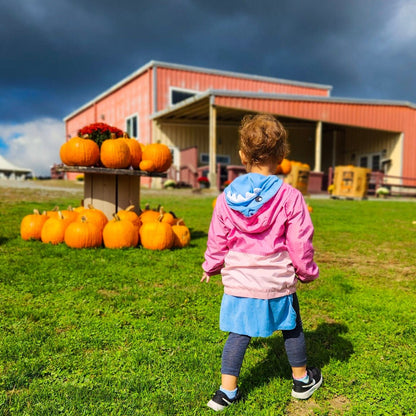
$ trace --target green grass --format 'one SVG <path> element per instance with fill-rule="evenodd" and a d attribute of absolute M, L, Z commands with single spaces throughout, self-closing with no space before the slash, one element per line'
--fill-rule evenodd
<path fill-rule="evenodd" d="M 55 205 L 78 205 L 78 195 L 56 192 L 45 195 L 8 192 L 0 202 L 0 415 L 211 415 L 205 404 L 219 385 L 221 352 L 226 336 L 217 328 L 222 289 L 219 277 L 206 284 L 199 283 L 208 227 L 212 210 L 212 196 L 170 192 L 142 193 L 142 203 L 160 204 L 184 217 L 193 237 L 189 248 L 154 253 L 140 248 L 120 250 L 99 249 L 79 250 L 20 240 L 19 229 L 20 219 L 34 208 L 49 209 Z M 416 305 L 415 267 L 416 261 L 416 206 L 415 202 L 377 201 L 341 201 L 314 199 L 309 201 L 314 210 L 316 260 L 321 270 L 321 279 L 298 288 L 310 364 L 321 366 L 325 384 L 305 403 L 290 398 L 290 372 L 280 332 L 269 338 L 254 338 L 247 352 L 239 384 L 246 400 L 224 412 L 231 415 L 407 415 L 414 414 L 415 381 Z"/>

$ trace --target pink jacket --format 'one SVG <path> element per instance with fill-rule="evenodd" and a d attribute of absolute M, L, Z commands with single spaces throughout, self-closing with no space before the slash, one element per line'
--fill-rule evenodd
<path fill-rule="evenodd" d="M 312 244 L 314 229 L 303 195 L 296 189 L 284 183 L 276 194 L 260 208 L 258 212 L 249 218 L 230 208 L 227 204 L 224 193 L 220 194 L 217 200 L 209 230 L 205 261 L 202 266 L 205 272 L 210 276 L 221 273 L 225 293 L 233 296 L 267 299 L 281 297 L 296 292 L 297 278 L 303 282 L 309 282 L 319 277 L 319 270 L 313 259 L 314 251 Z"/>

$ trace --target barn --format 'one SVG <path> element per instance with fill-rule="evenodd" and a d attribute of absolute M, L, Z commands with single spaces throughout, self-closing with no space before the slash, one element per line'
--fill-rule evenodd
<path fill-rule="evenodd" d="M 340 98 L 331 96 L 331 86 L 161 62 L 151 61 L 64 118 L 67 138 L 75 136 L 80 128 L 93 122 L 104 122 L 124 130 L 144 143 L 160 141 L 171 148 L 175 160 L 168 176 L 178 181 L 183 181 L 195 186 L 198 176 L 205 175 L 210 179 L 211 186 L 220 187 L 230 174 L 241 169 L 237 151 L 238 127 L 244 114 L 265 112 L 275 114 L 288 130 L 291 150 L 290 158 L 311 165 L 310 192 L 319 192 L 325 189 L 331 179 L 332 169 L 338 165 L 353 165 L 369 168 L 401 183 L 405 183 L 416 177 L 416 106 L 410 102 Z"/>

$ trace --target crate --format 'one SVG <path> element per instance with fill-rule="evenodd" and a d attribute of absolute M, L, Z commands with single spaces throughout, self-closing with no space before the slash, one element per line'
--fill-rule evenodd
<path fill-rule="evenodd" d="M 371 169 L 347 165 L 349 166 L 339 166 L 335 167 L 334 176 L 334 189 L 332 195 L 334 197 L 342 197 L 355 199 L 364 198 L 366 197 L 368 189 L 369 179 L 371 173 Z"/>
<path fill-rule="evenodd" d="M 291 169 L 290 173 L 286 176 L 284 181 L 290 185 L 297 189 L 304 195 L 308 195 L 308 188 L 310 173 L 310 166 L 307 164 L 292 161 L 291 165 Z"/>

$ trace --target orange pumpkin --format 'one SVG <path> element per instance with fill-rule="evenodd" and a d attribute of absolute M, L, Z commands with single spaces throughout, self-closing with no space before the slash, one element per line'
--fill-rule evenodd
<path fill-rule="evenodd" d="M 55 206 L 53 209 L 46 211 L 46 215 L 50 218 L 56 218 L 58 217 L 59 207 L 60 206 Z"/>
<path fill-rule="evenodd" d="M 92 166 L 96 164 L 99 160 L 99 147 L 94 141 L 87 138 L 73 137 L 61 146 L 60 151 L 60 156 L 63 163 L 70 166 Z"/>
<path fill-rule="evenodd" d="M 93 223 L 88 221 L 86 217 L 81 217 L 81 220 L 70 223 L 66 229 L 64 237 L 64 241 L 68 247 L 75 248 L 89 248 L 98 247 L 102 245 L 102 233 L 98 226 Z"/>
<path fill-rule="evenodd" d="M 104 141 L 101 146 L 100 154 L 100 158 L 103 165 L 108 168 L 112 168 L 116 169 L 121 168 L 126 168 L 130 166 L 131 158 L 129 147 L 126 143 L 125 139 L 121 138 L 113 138 Z"/>
<path fill-rule="evenodd" d="M 173 225 L 177 223 L 177 219 L 173 212 L 165 212 L 164 208 L 162 206 L 159 211 L 159 212 L 162 217 L 161 222 L 165 222 L 171 225 Z"/>
<path fill-rule="evenodd" d="M 143 171 L 150 172 L 156 171 L 155 170 L 156 168 L 154 162 L 151 160 L 142 160 L 139 165 L 139 169 Z"/>
<path fill-rule="evenodd" d="M 130 165 L 135 169 L 139 168 L 141 160 L 142 160 L 142 149 L 139 142 L 134 138 L 132 138 L 124 137 L 125 143 L 128 145 L 131 157 Z"/>
<path fill-rule="evenodd" d="M 138 236 L 139 234 L 139 230 L 141 226 L 142 223 L 139 216 L 135 211 L 134 213 L 134 205 L 129 205 L 125 210 L 121 210 L 117 212 L 118 217 L 123 220 L 127 220 L 131 222 L 134 226 L 136 229 Z"/>
<path fill-rule="evenodd" d="M 174 241 L 174 235 L 171 224 L 161 222 L 161 216 L 158 221 L 148 222 L 143 223 L 140 229 L 140 240 L 142 245 L 145 249 L 156 250 L 160 250 L 169 249 L 173 247 Z"/>
<path fill-rule="evenodd" d="M 107 217 L 104 213 L 104 212 L 100 210 L 95 208 L 94 206 L 90 204 L 87 209 L 83 208 L 85 209 L 79 213 L 76 221 L 80 222 L 82 221 L 82 217 L 85 217 L 88 222 L 93 223 L 98 227 L 101 232 L 108 221 Z"/>
<path fill-rule="evenodd" d="M 172 226 L 172 230 L 174 234 L 174 247 L 182 248 L 186 246 L 190 243 L 191 237 L 189 228 L 184 224 L 183 220 L 179 219 L 181 220 L 177 220 L 176 224 Z"/>
<path fill-rule="evenodd" d="M 62 214 L 62 212 L 58 212 L 58 217 L 52 217 L 47 220 L 44 224 L 42 228 L 41 235 L 41 241 L 44 243 L 50 243 L 54 245 L 62 243 L 64 240 L 65 232 L 69 224 L 73 222 L 71 218 L 67 217 L 65 218 Z"/>
<path fill-rule="evenodd" d="M 69 207 L 65 210 L 60 211 L 63 218 L 68 219 L 72 222 L 73 221 L 75 221 L 78 217 L 79 213 L 74 209 L 70 206 L 67 206 Z"/>
<path fill-rule="evenodd" d="M 121 219 L 117 214 L 114 214 L 114 218 L 108 222 L 104 228 L 103 232 L 103 236 L 104 246 L 107 248 L 119 248 L 136 247 L 138 243 L 139 236 L 135 227 L 131 221 L 125 219 Z"/>
<path fill-rule="evenodd" d="M 41 240 L 41 234 L 42 228 L 45 223 L 48 219 L 47 213 L 40 214 L 38 210 L 34 209 L 32 214 L 24 216 L 21 222 L 20 227 L 20 234 L 22 239 L 27 240 L 33 239 L 36 240 Z"/>
<path fill-rule="evenodd" d="M 287 159 L 283 159 L 281 163 L 277 166 L 276 174 L 281 174 L 286 175 L 290 173 L 292 168 L 292 163 L 291 161 Z"/>
<path fill-rule="evenodd" d="M 166 145 L 159 143 L 153 143 L 145 146 L 142 156 L 142 160 L 145 161 L 150 160 L 154 162 L 156 172 L 163 172 L 167 170 L 171 166 L 172 162 L 172 154 L 170 150 Z"/>
<path fill-rule="evenodd" d="M 148 204 L 146 204 L 145 209 L 140 215 L 139 217 L 142 223 L 142 224 L 146 222 L 153 222 L 158 220 L 160 216 L 160 215 L 159 211 L 151 210 Z"/>

